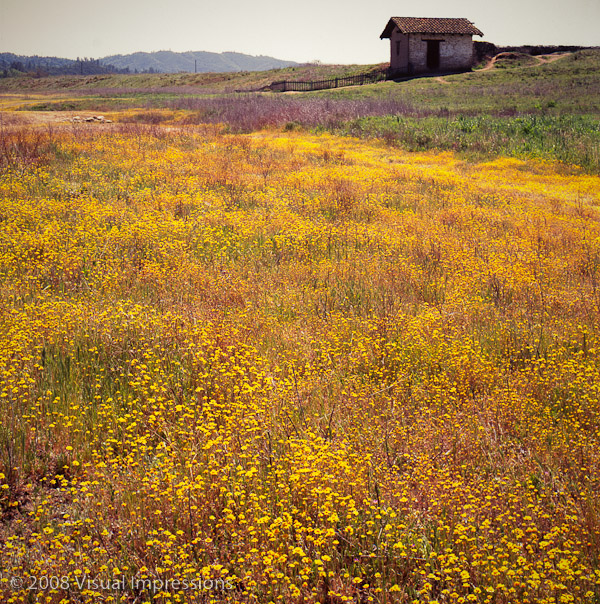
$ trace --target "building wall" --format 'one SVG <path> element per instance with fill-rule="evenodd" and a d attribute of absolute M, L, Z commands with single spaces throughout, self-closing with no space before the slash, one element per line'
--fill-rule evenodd
<path fill-rule="evenodd" d="M 392 70 L 402 73 L 421 73 L 430 71 L 427 66 L 427 40 L 440 40 L 440 65 L 438 71 L 457 71 L 471 69 L 473 61 L 473 44 L 471 35 L 455 34 L 434 35 L 426 34 L 402 34 L 396 27 L 391 34 L 390 41 L 391 50 L 390 59 L 390 66 Z"/>
<path fill-rule="evenodd" d="M 391 47 L 390 66 L 393 71 L 406 72 L 408 71 L 408 55 L 409 39 L 408 35 L 402 34 L 396 27 L 391 35 L 390 39 Z"/>
<path fill-rule="evenodd" d="M 473 44 L 471 35 L 457 34 L 432 35 L 427 34 L 408 34 L 408 62 L 407 69 L 408 73 L 429 72 L 427 65 L 427 40 L 440 40 L 440 65 L 438 71 L 457 71 L 471 68 L 473 61 Z"/>

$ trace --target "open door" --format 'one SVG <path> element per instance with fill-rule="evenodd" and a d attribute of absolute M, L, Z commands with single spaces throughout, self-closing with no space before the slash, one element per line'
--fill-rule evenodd
<path fill-rule="evenodd" d="M 440 65 L 440 40 L 427 40 L 427 65 L 428 69 L 433 70 L 439 69 Z"/>

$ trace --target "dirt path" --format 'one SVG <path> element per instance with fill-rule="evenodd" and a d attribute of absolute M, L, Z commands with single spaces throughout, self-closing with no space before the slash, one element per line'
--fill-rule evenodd
<path fill-rule="evenodd" d="M 479 72 L 488 71 L 494 68 L 497 57 L 498 56 L 495 56 L 490 59 L 486 65 L 486 66 L 481 69 L 477 70 Z"/>
<path fill-rule="evenodd" d="M 523 66 L 525 68 L 530 68 L 537 67 L 544 64 L 551 63 L 573 53 L 567 52 L 563 53 L 554 53 L 550 55 L 529 55 L 537 61 L 535 64 Z M 514 53 L 506 52 L 502 52 L 490 59 L 486 66 L 481 69 L 477 70 L 477 72 L 489 71 L 495 68 L 495 64 L 497 60 Z"/>
<path fill-rule="evenodd" d="M 573 53 L 568 52 L 562 53 L 554 53 L 550 55 L 528 55 L 537 61 L 535 64 L 522 66 L 522 67 L 527 68 L 537 67 L 544 64 L 551 63 Z M 477 73 L 494 69 L 497 60 L 514 53 L 506 52 L 498 54 L 489 60 L 484 68 L 476 70 Z M 451 84 L 443 76 L 439 76 L 434 78 L 437 81 L 443 84 Z"/>
<path fill-rule="evenodd" d="M 570 52 L 565 52 L 561 53 L 554 53 L 550 55 L 546 55 L 536 56 L 535 58 L 539 60 L 540 64 L 547 63 L 551 63 L 555 61 L 564 57 L 573 54 Z"/>

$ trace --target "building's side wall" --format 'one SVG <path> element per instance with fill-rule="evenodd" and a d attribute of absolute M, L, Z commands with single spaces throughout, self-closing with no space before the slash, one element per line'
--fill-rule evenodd
<path fill-rule="evenodd" d="M 406 72 L 408 71 L 408 49 L 409 43 L 408 36 L 401 33 L 396 27 L 390 36 L 391 49 L 390 66 L 393 71 Z"/>
<path fill-rule="evenodd" d="M 440 40 L 440 62 L 439 71 L 457 71 L 471 68 L 473 61 L 473 44 L 471 35 L 455 34 L 434 35 L 424 34 L 408 34 L 408 55 L 409 59 L 406 72 L 411 73 L 416 73 L 429 71 L 427 64 L 427 39 Z"/>

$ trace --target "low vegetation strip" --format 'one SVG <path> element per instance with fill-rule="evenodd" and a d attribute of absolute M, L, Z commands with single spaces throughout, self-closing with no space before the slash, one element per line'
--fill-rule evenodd
<path fill-rule="evenodd" d="M 503 156 L 556 160 L 572 165 L 576 165 L 591 173 L 600 174 L 600 120 L 587 116 L 557 116 L 540 114 L 534 115 L 496 117 L 488 116 L 457 116 L 453 117 L 431 116 L 420 118 L 398 116 L 370 116 L 350 121 L 333 128 L 334 131 L 362 137 L 378 137 L 391 144 L 413 151 L 423 151 L 428 149 L 449 150 L 461 153 L 472 158 L 489 158 Z"/>
<path fill-rule="evenodd" d="M 600 174 L 600 118 L 586 115 L 563 115 L 554 113 L 554 107 L 542 107 L 536 114 L 480 115 L 457 113 L 452 114 L 445 108 L 435 110 L 413 104 L 401 96 L 397 97 L 345 99 L 310 98 L 246 95 L 203 99 L 191 98 L 179 99 L 170 103 L 170 111 L 156 110 L 132 112 L 119 118 L 125 121 L 156 124 L 161 123 L 183 126 L 198 124 L 220 125 L 230 132 L 245 133 L 267 129 L 327 131 L 362 138 L 376 138 L 388 144 L 412 151 L 447 150 L 460 153 L 469 158 L 481 160 L 502 156 L 556 160 L 581 167 L 586 172 Z"/>
<path fill-rule="evenodd" d="M 196 124 L 217 124 L 231 132 L 247 133 L 262 129 L 303 129 L 379 139 L 408 150 L 422 151 L 430 149 L 452 150 L 477 161 L 506 156 L 559 160 L 596 174 L 600 172 L 598 143 L 600 123 L 600 51 L 586 50 L 559 57 L 542 57 L 535 66 L 520 66 L 520 61 L 499 62 L 506 68 L 447 76 L 441 82 L 435 78 L 418 78 L 401 83 L 389 81 L 368 85 L 316 91 L 291 95 L 259 94 L 222 94 L 246 86 L 256 88 L 267 86 L 275 79 L 318 81 L 380 71 L 382 66 L 309 66 L 252 74 L 178 74 L 158 76 L 96 76 L 92 78 L 47 78 L 46 83 L 51 89 L 24 96 L 6 89 L 0 100 L 1 106 L 32 111 L 68 111 L 101 113 L 114 120 L 185 127 Z M 26 88 L 44 82 L 8 82 Z M 17 119 L 14 114 L 3 113 L 0 117 L 4 122 Z M 64 93 L 55 91 L 64 85 Z"/>
<path fill-rule="evenodd" d="M 322 90 L 333 89 L 341 87 L 363 85 L 385 80 L 389 78 L 388 72 L 382 70 L 378 72 L 361 74 L 343 77 L 338 77 L 330 79 L 313 81 L 277 81 L 272 83 L 268 88 L 273 91 L 278 92 L 284 92 L 293 91 L 302 92 Z"/>
<path fill-rule="evenodd" d="M 506 158 L 473 165 L 449 153 L 412 153 L 353 138 L 295 132 L 224 135 L 220 126 L 71 125 L 38 130 L 14 123 L 3 132 L 0 154 L 0 495 L 0 600 L 15 602 L 179 601 L 327 603 L 358 602 L 473 602 L 481 604 L 595 602 L 599 599 L 600 505 L 600 332 L 600 178 L 563 165 Z"/>

